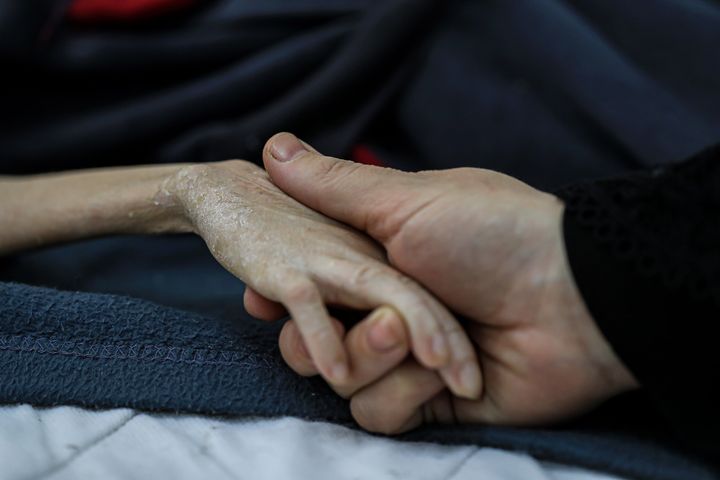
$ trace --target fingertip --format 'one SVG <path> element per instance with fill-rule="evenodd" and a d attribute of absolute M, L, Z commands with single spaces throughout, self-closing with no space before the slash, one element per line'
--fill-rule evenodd
<path fill-rule="evenodd" d="M 270 160 L 283 163 L 292 161 L 293 159 L 302 154 L 310 151 L 303 142 L 300 141 L 294 134 L 287 132 L 280 132 L 269 139 L 264 149 L 264 157 L 265 161 Z"/>
<path fill-rule="evenodd" d="M 464 397 L 471 400 L 475 400 L 479 399 L 482 393 L 482 375 L 479 364 L 477 360 L 473 360 L 465 363 L 461 368 L 460 375 L 460 383 L 462 386 L 464 391 L 462 392 Z"/>
<path fill-rule="evenodd" d="M 295 372 L 303 376 L 314 376 L 320 373 L 307 347 L 296 322 L 289 319 L 281 329 L 278 341 L 282 358 Z M 345 330 L 344 325 L 336 319 L 331 318 L 333 326 L 339 337 L 343 338 Z"/>
<path fill-rule="evenodd" d="M 258 293 L 250 287 L 246 286 L 243 297 L 243 303 L 246 310 L 250 315 L 261 320 L 268 321 L 273 321 L 278 320 L 286 316 L 287 312 L 282 305 L 266 298 Z"/>
<path fill-rule="evenodd" d="M 318 359 L 316 362 L 320 375 L 328 382 L 334 385 L 342 387 L 348 382 L 350 375 L 350 368 L 348 364 L 347 355 L 343 347 L 341 345 L 340 348 L 329 348 L 326 357 L 328 358 Z"/>
<path fill-rule="evenodd" d="M 437 360 L 437 361 L 443 365 L 446 365 L 450 360 L 450 352 L 447 339 L 444 333 L 439 331 L 433 334 L 431 338 L 431 348 L 432 354 Z"/>
<path fill-rule="evenodd" d="M 401 316 L 394 308 L 387 306 L 383 306 L 374 312 L 369 320 L 369 328 L 367 332 L 367 342 L 371 350 L 378 353 L 386 353 L 395 349 L 406 343 L 406 334 L 403 320 Z"/>
<path fill-rule="evenodd" d="M 482 377 L 479 365 L 475 359 L 458 365 L 453 365 L 440 370 L 440 374 L 449 389 L 455 396 L 469 400 L 477 400 L 481 397 L 482 391 Z"/>
<path fill-rule="evenodd" d="M 307 347 L 306 351 L 316 366 L 321 376 L 327 381 L 335 385 L 343 386 L 349 381 L 351 368 L 348 355 L 343 341 L 345 329 L 342 323 L 331 317 L 333 332 L 328 332 L 320 342 L 316 339 L 307 341 L 304 345 Z"/>
<path fill-rule="evenodd" d="M 314 147 L 309 144 L 292 133 L 286 131 L 282 131 L 277 133 L 272 136 L 266 141 L 262 151 L 264 160 L 266 158 L 272 160 L 276 159 L 272 152 L 272 148 L 276 140 L 278 140 L 282 137 L 289 136 L 295 140 L 301 143 L 305 150 L 315 153 L 319 153 Z"/>
<path fill-rule="evenodd" d="M 271 148 L 275 140 L 279 137 L 290 133 L 285 131 L 281 131 L 276 133 L 269 138 L 265 143 L 264 147 L 263 148 L 263 157 L 267 156 L 271 156 Z"/>
<path fill-rule="evenodd" d="M 319 373 L 305 345 L 301 335 L 294 321 L 290 320 L 283 325 L 278 339 L 281 355 L 286 364 L 294 371 L 300 375 L 305 376 L 313 376 Z"/>
<path fill-rule="evenodd" d="M 345 384 L 348 380 L 350 375 L 350 371 L 346 361 L 336 361 L 334 365 L 331 368 L 330 380 L 335 383 L 341 385 Z"/>
<path fill-rule="evenodd" d="M 266 170 L 270 175 L 272 179 L 272 177 L 278 162 L 277 162 L 272 153 L 272 146 L 274 143 L 274 141 L 279 137 L 289 132 L 278 132 L 271 137 L 266 141 L 262 151 L 262 157 L 264 166 Z"/>
<path fill-rule="evenodd" d="M 413 340 L 413 351 L 416 358 L 424 367 L 436 370 L 447 366 L 450 362 L 451 358 L 447 342 L 444 333 L 440 332 L 436 332 L 422 337 L 419 341 Z"/>
<path fill-rule="evenodd" d="M 331 359 L 322 373 L 324 378 L 329 382 L 339 386 L 343 386 L 350 380 L 350 366 L 347 352 L 341 335 L 339 335 L 336 345 L 330 347 L 331 353 L 327 356 Z"/>
<path fill-rule="evenodd" d="M 453 357 L 449 366 L 445 369 L 449 375 L 444 375 L 452 392 L 458 397 L 474 400 L 481 396 L 483 380 L 480 359 L 466 331 L 458 326 L 458 328 L 445 332 L 448 334 L 449 346 Z"/>

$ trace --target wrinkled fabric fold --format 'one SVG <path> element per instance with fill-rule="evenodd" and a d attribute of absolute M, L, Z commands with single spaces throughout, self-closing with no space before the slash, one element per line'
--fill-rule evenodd
<path fill-rule="evenodd" d="M 370 147 L 386 165 L 414 169 L 472 166 L 500 170 L 546 190 L 581 179 L 613 175 L 648 166 L 676 162 L 720 139 L 720 61 L 720 4 L 707 0 L 631 2 L 616 0 L 448 0 L 221 0 L 204 2 L 182 15 L 127 25 L 77 25 L 64 16 L 67 0 L 10 1 L 0 2 L 0 50 L 5 86 L 0 92 L 0 173 L 19 174 L 117 165 L 244 158 L 259 161 L 262 144 L 275 131 L 291 130 L 327 154 L 346 158 L 358 143 Z M 242 309 L 242 284 L 216 265 L 199 240 L 187 238 L 120 238 L 84 242 L 0 260 L 0 401 L 240 415 L 287 415 L 351 423 L 347 405 L 318 380 L 298 378 L 283 365 L 276 348 L 277 327 L 253 322 Z M 608 413 L 552 429 L 428 426 L 404 438 L 448 443 L 473 443 L 526 451 L 545 459 L 646 479 L 718 478 L 709 466 L 680 450 L 640 399 L 634 408 L 614 407 Z"/>
<path fill-rule="evenodd" d="M 613 175 L 654 164 L 679 161 L 720 139 L 720 65 L 716 54 L 720 36 L 720 5 L 707 0 L 653 2 L 653 7 L 616 0 L 535 1 L 331 0 L 274 1 L 224 0 L 201 2 L 189 14 L 137 25 L 99 26 L 76 25 L 57 14 L 66 2 L 46 0 L 33 9 L 13 4 L 1 9 L 0 56 L 6 64 L 0 136 L 0 172 L 25 173 L 116 164 L 222 160 L 232 156 L 259 161 L 261 145 L 273 132 L 291 130 L 329 155 L 347 157 L 357 143 L 370 145 L 383 154 L 385 164 L 413 169 L 470 166 L 496 169 L 547 190 L 583 178 Z"/>

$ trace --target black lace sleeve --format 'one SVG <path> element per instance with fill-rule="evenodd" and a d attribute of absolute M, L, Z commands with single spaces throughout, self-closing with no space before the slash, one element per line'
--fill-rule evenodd
<path fill-rule="evenodd" d="M 718 458 L 720 449 L 720 145 L 679 164 L 612 179 L 595 181 L 568 187 L 556 193 L 565 200 L 564 237 L 573 274 L 587 306 L 604 334 L 621 358 L 647 391 L 661 413 L 682 439 L 695 448 Z"/>

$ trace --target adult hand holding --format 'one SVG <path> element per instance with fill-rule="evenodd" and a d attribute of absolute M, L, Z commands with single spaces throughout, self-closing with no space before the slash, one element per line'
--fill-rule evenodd
<path fill-rule="evenodd" d="M 264 164 L 275 186 L 311 208 L 369 234 L 386 248 L 391 264 L 429 289 L 446 305 L 472 320 L 467 328 L 478 350 L 483 371 L 483 391 L 479 400 L 467 400 L 439 393 L 444 389 L 435 374 L 407 361 L 358 393 L 365 399 L 354 411 L 369 410 L 388 403 L 381 398 L 392 390 L 391 384 L 415 385 L 425 399 L 444 405 L 437 416 L 461 421 L 512 424 L 536 424 L 559 420 L 584 412 L 611 396 L 638 386 L 636 381 L 615 354 L 591 318 L 575 286 L 564 251 L 561 227 L 563 205 L 558 199 L 510 177 L 491 171 L 467 168 L 433 172 L 409 173 L 358 164 L 324 156 L 285 132 L 269 140 L 264 151 Z M 417 424 L 418 405 L 409 405 L 402 417 L 379 424 L 367 413 L 356 419 L 368 429 L 391 433 Z"/>

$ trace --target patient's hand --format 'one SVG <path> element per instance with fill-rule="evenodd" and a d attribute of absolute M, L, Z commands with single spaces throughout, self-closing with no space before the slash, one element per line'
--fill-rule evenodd
<path fill-rule="evenodd" d="M 324 377 L 340 385 L 351 376 L 342 340 L 325 307 L 329 304 L 359 309 L 371 309 L 383 305 L 392 305 L 405 319 L 412 339 L 411 346 L 416 357 L 424 366 L 439 370 L 447 385 L 457 394 L 470 397 L 478 394 L 480 384 L 479 371 L 474 350 L 465 333 L 447 310 L 418 284 L 388 266 L 383 250 L 371 239 L 353 229 L 319 214 L 287 196 L 272 183 L 264 170 L 248 162 L 234 160 L 225 162 L 188 166 L 168 181 L 156 201 L 160 203 L 176 201 L 182 206 L 192 227 L 205 241 L 215 258 L 226 268 L 263 297 L 283 305 L 293 318 L 318 369 Z"/>

